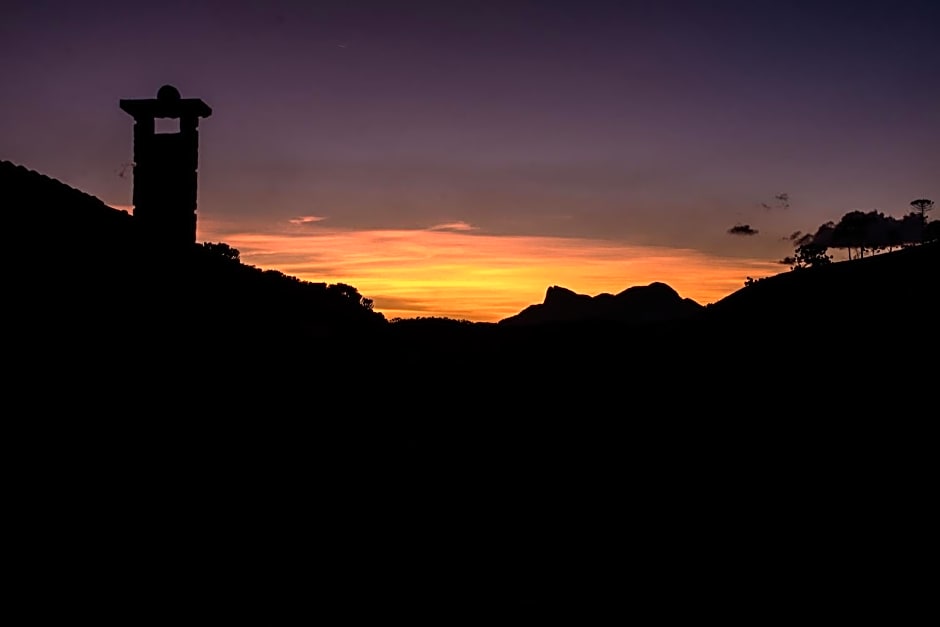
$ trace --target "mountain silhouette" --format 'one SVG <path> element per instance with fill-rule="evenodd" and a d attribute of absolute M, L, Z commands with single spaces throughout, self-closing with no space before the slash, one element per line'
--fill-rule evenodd
<path fill-rule="evenodd" d="M 940 243 L 776 275 L 703 308 L 660 282 L 593 297 L 552 286 L 543 301 L 495 325 L 431 319 L 388 324 L 351 285 L 313 283 L 246 265 L 225 245 L 196 245 L 184 255 L 167 256 L 141 235 L 135 218 L 65 184 L 9 162 L 0 162 L 0 182 L 14 236 L 6 249 L 7 403 L 17 488 L 29 495 L 33 520 L 54 552 L 70 557 L 75 580 L 87 575 L 85 564 L 142 562 L 163 585 L 169 572 L 202 595 L 206 570 L 179 568 L 196 554 L 215 565 L 224 587 L 243 585 L 244 572 L 262 561 L 241 549 L 245 537 L 261 535 L 265 553 L 293 556 L 314 528 L 317 564 L 327 563 L 328 594 L 349 609 L 370 597 L 382 610 L 450 617 L 468 607 L 482 616 L 606 617 L 623 609 L 623 583 L 610 566 L 630 565 L 638 582 L 631 589 L 662 608 L 682 598 L 716 613 L 737 606 L 708 585 L 719 563 L 744 571 L 733 591 L 773 608 L 780 604 L 768 583 L 797 583 L 856 603 L 881 559 L 857 548 L 899 520 L 905 529 L 891 538 L 916 555 L 909 529 L 930 518 L 918 510 L 931 488 L 930 409 L 935 403 L 929 360 L 936 356 Z M 108 587 L 149 608 L 138 577 Z M 819 554 L 844 566 L 835 584 L 831 570 L 806 568 Z M 291 568 L 256 570 L 282 574 L 275 588 L 301 585 Z M 755 560 L 773 564 L 776 579 L 750 577 Z M 411 580 L 405 567 L 416 567 L 432 577 Z M 361 582 L 363 564 L 378 581 Z"/>
<path fill-rule="evenodd" d="M 59 181 L 7 161 L 0 161 L 0 184 L 9 208 L 6 218 L 16 236 L 5 249 L 11 276 L 8 290 L 11 313 L 22 338 L 54 350 L 71 345 L 117 349 L 125 360 L 141 345 L 161 350 L 171 346 L 227 346 L 236 341 L 242 350 L 259 350 L 258 361 L 282 359 L 282 353 L 318 355 L 316 376 L 335 378 L 366 355 L 386 355 L 397 363 L 381 384 L 403 378 L 440 382 L 464 378 L 468 386 L 484 372 L 521 383 L 515 393 L 563 377 L 587 395 L 610 379 L 610 355 L 624 355 L 628 364 L 644 363 L 644 370 L 631 369 L 631 376 L 655 382 L 667 373 L 693 382 L 698 376 L 693 365 L 705 355 L 721 355 L 727 376 L 753 380 L 756 372 L 800 369 L 801 351 L 776 353 L 770 346 L 827 346 L 826 354 L 864 354 L 872 346 L 890 345 L 896 356 L 912 342 L 919 346 L 936 339 L 929 327 L 917 334 L 900 332 L 938 318 L 938 242 L 826 266 L 786 272 L 758 281 L 704 308 L 661 282 L 631 287 L 617 294 L 582 295 L 556 285 L 547 289 L 545 300 L 495 324 L 468 323 L 443 319 L 388 323 L 352 285 L 313 283 L 240 263 L 236 252 L 221 244 L 195 244 L 185 256 L 168 256 L 141 235 L 134 217 Z"/>
<path fill-rule="evenodd" d="M 633 286 L 615 295 L 603 293 L 593 297 L 576 293 L 563 287 L 555 286 L 548 287 L 543 303 L 529 306 L 519 313 L 498 322 L 503 325 L 513 325 L 581 321 L 611 321 L 637 323 L 642 322 L 678 320 L 690 318 L 701 310 L 702 306 L 688 298 L 683 299 L 674 289 L 661 282 L 655 282 L 645 286 Z"/>

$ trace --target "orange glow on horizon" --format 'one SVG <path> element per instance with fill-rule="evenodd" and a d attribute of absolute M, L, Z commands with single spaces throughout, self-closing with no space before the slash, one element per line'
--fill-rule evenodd
<path fill-rule="evenodd" d="M 681 295 L 703 304 L 714 302 L 742 287 L 747 276 L 758 278 L 782 272 L 779 264 L 765 260 L 711 256 L 695 250 L 629 245 L 594 239 L 535 236 L 480 235 L 463 222 L 413 230 L 340 230 L 307 223 L 294 223 L 280 232 L 215 232 L 212 224 L 200 226 L 201 241 L 223 241 L 240 251 L 242 262 L 266 269 L 274 269 L 310 282 L 345 283 L 356 287 L 363 296 L 374 300 L 374 307 L 390 319 L 434 316 L 492 323 L 543 301 L 546 288 L 555 284 L 583 294 L 618 293 L 629 287 L 658 281 L 668 284 Z"/>

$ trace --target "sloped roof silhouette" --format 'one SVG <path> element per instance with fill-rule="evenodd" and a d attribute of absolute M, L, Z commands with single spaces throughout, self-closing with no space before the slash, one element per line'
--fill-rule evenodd
<path fill-rule="evenodd" d="M 14 211 L 4 219 L 17 223 L 54 220 L 60 224 L 64 221 L 71 226 L 88 225 L 106 223 L 116 228 L 132 228 L 133 218 L 129 213 L 109 206 L 98 198 L 51 177 L 6 160 L 0 160 L 0 189 L 8 206 Z"/>

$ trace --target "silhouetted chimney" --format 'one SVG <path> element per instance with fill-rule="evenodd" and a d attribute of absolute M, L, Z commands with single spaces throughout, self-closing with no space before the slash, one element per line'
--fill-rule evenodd
<path fill-rule="evenodd" d="M 198 155 L 198 119 L 211 116 L 211 108 L 199 99 L 182 99 L 178 90 L 170 85 L 164 85 L 158 90 L 156 99 L 120 100 L 120 108 L 134 117 L 134 152 L 133 213 L 141 231 L 157 245 L 166 249 L 179 249 L 191 246 L 196 240 L 197 181 Z M 167 118 L 179 120 L 178 132 L 157 132 L 155 118 Z"/>

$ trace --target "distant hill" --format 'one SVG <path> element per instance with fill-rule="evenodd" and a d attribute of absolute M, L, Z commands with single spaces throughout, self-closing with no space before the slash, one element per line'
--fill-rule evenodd
<path fill-rule="evenodd" d="M 704 308 L 691 299 L 683 298 L 673 289 L 664 283 L 655 282 L 645 286 L 633 286 L 615 295 L 603 293 L 593 297 L 576 293 L 571 290 L 557 286 L 548 287 L 543 303 L 529 306 L 519 313 L 499 321 L 500 325 L 515 325 L 583 321 L 600 321 L 633 323 L 680 320 L 687 319 L 699 313 Z"/>
<path fill-rule="evenodd" d="M 940 308 L 937 289 L 940 284 L 940 241 L 815 268 L 798 269 L 762 279 L 706 307 L 706 318 L 737 324 L 788 324 L 808 330 L 817 327 L 828 329 L 855 327 L 865 324 L 905 323 L 922 327 L 938 319 Z"/>
<path fill-rule="evenodd" d="M 937 291 L 940 284 L 940 241 L 815 268 L 798 269 L 761 279 L 705 307 L 680 295 L 663 282 L 631 287 L 616 295 L 602 294 L 593 297 L 556 286 L 549 287 L 543 303 L 529 306 L 521 312 L 499 321 L 501 328 L 522 326 L 567 323 L 569 330 L 579 323 L 658 323 L 669 323 L 668 329 L 675 330 L 679 322 L 763 327 L 781 332 L 784 324 L 806 330 L 825 330 L 842 327 L 905 321 L 925 323 L 940 318 L 940 302 Z"/>

